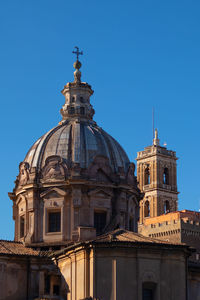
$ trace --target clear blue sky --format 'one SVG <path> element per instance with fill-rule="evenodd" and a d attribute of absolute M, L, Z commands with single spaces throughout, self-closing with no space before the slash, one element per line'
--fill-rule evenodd
<path fill-rule="evenodd" d="M 166 1 L 154 0 L 127 1 L 107 0 L 78 0 L 74 1 L 64 0 L 2 0 L 0 4 L 0 95 L 1 102 L 0 135 L 1 140 L 0 155 L 1 164 L 0 181 L 0 239 L 13 239 L 14 231 L 14 224 L 12 220 L 12 204 L 6 193 L 13 189 L 19 163 L 23 160 L 26 153 L 35 140 L 58 123 L 61 118 L 59 111 L 64 102 L 64 98 L 60 92 L 65 84 L 73 79 L 73 63 L 75 59 L 72 54 L 73 47 L 77 45 L 85 52 L 81 59 L 83 64 L 82 68 L 83 80 L 91 84 L 95 92 L 92 101 L 96 111 L 95 118 L 98 124 L 117 139 L 128 153 L 130 160 L 134 160 L 137 152 L 152 143 L 152 107 L 155 106 L 155 121 L 162 144 L 166 142 L 169 149 L 177 151 L 178 165 L 179 209 L 199 210 L 200 206 L 199 174 L 200 168 L 200 141 L 199 137 L 200 117 L 200 1 L 170 0 Z"/>

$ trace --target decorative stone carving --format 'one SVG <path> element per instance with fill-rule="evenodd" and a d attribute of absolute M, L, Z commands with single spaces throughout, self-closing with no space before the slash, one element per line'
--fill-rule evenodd
<path fill-rule="evenodd" d="M 21 162 L 19 166 L 19 176 L 17 177 L 16 184 L 19 185 L 25 185 L 29 179 L 29 164 L 26 162 Z"/>
<path fill-rule="evenodd" d="M 134 163 L 130 163 L 127 173 L 127 182 L 129 185 L 133 185 L 136 186 L 137 184 L 137 180 L 135 174 L 134 176 L 135 169 L 135 165 Z"/>
<path fill-rule="evenodd" d="M 82 195 L 81 189 L 77 188 L 78 189 L 74 188 L 72 191 L 72 197 L 73 205 L 75 206 L 79 206 L 81 205 Z"/>
<path fill-rule="evenodd" d="M 45 162 L 45 165 L 42 171 L 42 178 L 45 180 L 63 180 L 67 177 L 68 173 L 68 169 L 67 165 L 61 157 L 56 155 L 54 155 L 48 157 Z"/>
<path fill-rule="evenodd" d="M 72 166 L 70 172 L 71 170 L 71 176 L 74 177 L 80 177 L 81 172 L 81 168 L 79 163 L 74 163 Z"/>
<path fill-rule="evenodd" d="M 109 164 L 109 161 L 107 157 L 103 156 L 96 156 L 93 161 L 88 170 L 88 174 L 90 178 L 93 178 L 99 181 L 104 182 L 111 182 L 113 181 L 112 170 Z"/>
<path fill-rule="evenodd" d="M 145 271 L 142 276 L 142 282 L 148 282 L 157 283 L 157 279 L 155 273 L 151 271 Z"/>

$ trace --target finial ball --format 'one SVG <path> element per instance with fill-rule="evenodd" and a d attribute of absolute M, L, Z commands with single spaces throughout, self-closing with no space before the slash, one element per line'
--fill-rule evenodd
<path fill-rule="evenodd" d="M 80 69 L 82 65 L 80 61 L 77 60 L 73 65 L 74 68 L 79 70 Z"/>

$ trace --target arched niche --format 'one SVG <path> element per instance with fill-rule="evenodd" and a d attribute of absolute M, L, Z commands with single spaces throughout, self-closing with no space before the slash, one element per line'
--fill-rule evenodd
<path fill-rule="evenodd" d="M 148 200 L 146 200 L 144 204 L 144 217 L 150 217 L 150 204 Z"/>
<path fill-rule="evenodd" d="M 166 166 L 163 171 L 163 184 L 169 185 L 169 170 Z"/>
<path fill-rule="evenodd" d="M 149 185 L 150 183 L 150 171 L 149 167 L 147 167 L 145 168 L 145 172 L 144 176 L 145 174 L 144 179 L 145 182 L 144 183 L 145 185 Z"/>
<path fill-rule="evenodd" d="M 167 199 L 164 203 L 164 212 L 165 214 L 170 212 L 170 204 L 168 200 Z"/>

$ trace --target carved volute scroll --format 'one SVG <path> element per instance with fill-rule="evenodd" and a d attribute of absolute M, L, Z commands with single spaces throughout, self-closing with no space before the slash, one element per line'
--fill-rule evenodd
<path fill-rule="evenodd" d="M 45 162 L 45 165 L 42 171 L 42 179 L 47 180 L 65 180 L 68 175 L 68 169 L 67 165 L 61 157 L 56 155 L 54 155 L 48 157 Z"/>
<path fill-rule="evenodd" d="M 126 179 L 127 177 L 127 183 L 132 186 L 137 186 L 137 181 L 136 177 L 134 173 L 135 173 L 135 165 L 134 163 L 130 163 L 127 173 Z"/>
<path fill-rule="evenodd" d="M 29 172 L 30 172 L 29 168 L 29 164 L 26 162 L 21 162 L 19 166 L 19 174 L 17 180 L 18 185 L 20 186 L 24 185 L 28 182 L 29 178 Z"/>

